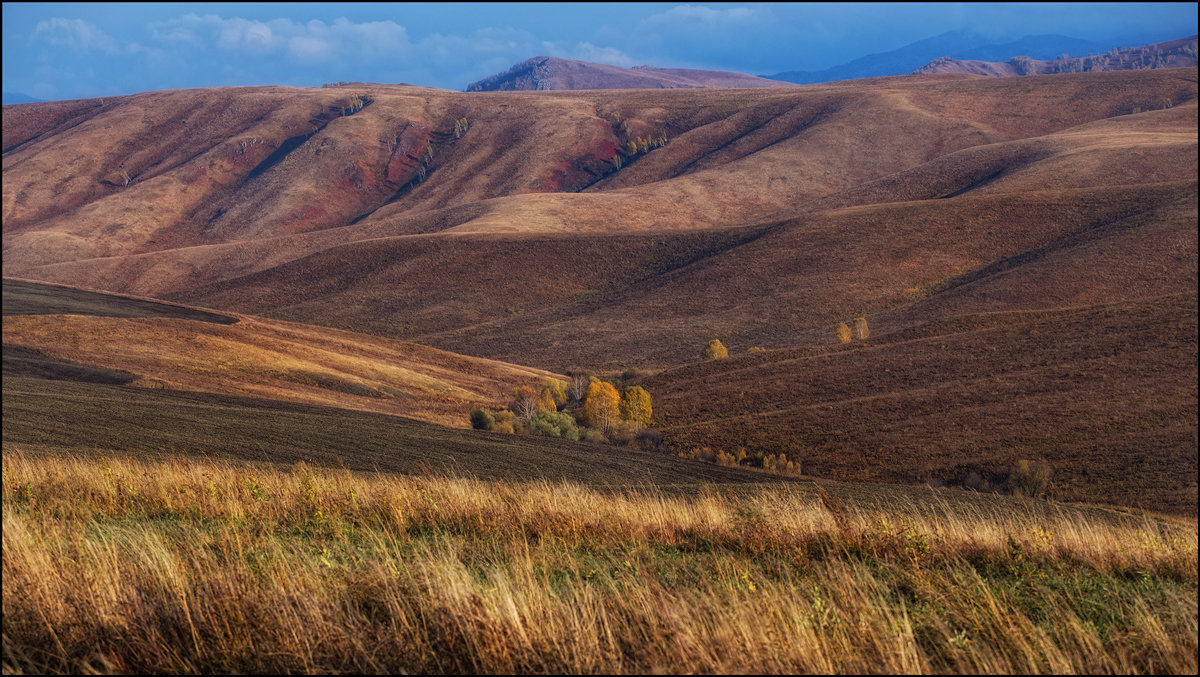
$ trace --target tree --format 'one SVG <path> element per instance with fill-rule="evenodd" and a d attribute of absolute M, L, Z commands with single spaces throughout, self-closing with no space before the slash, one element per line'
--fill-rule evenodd
<path fill-rule="evenodd" d="M 851 341 L 852 335 L 850 328 L 845 322 L 840 322 L 835 328 L 835 335 L 839 343 L 847 343 Z"/>
<path fill-rule="evenodd" d="M 570 403 L 577 403 L 582 402 L 591 379 L 591 373 L 585 370 L 576 368 L 566 371 L 571 380 L 567 385 L 567 393 Z"/>
<path fill-rule="evenodd" d="M 620 398 L 615 388 L 609 383 L 592 378 L 584 398 L 582 412 L 585 422 L 603 431 L 608 429 L 614 421 L 618 420 Z"/>
<path fill-rule="evenodd" d="M 537 410 L 543 408 L 543 402 L 537 391 L 528 386 L 519 386 L 515 392 L 515 398 L 512 405 L 512 409 L 515 414 L 522 419 L 529 421 Z"/>
<path fill-rule="evenodd" d="M 566 384 L 560 381 L 552 380 L 545 383 L 541 391 L 540 397 L 545 409 L 553 411 L 557 411 L 565 407 L 568 401 Z"/>
<path fill-rule="evenodd" d="M 632 386 L 625 389 L 619 403 L 619 412 L 622 419 L 633 422 L 640 427 L 648 426 L 652 417 L 651 399 L 648 391 L 639 386 Z"/>
<path fill-rule="evenodd" d="M 719 339 L 714 339 L 706 345 L 704 352 L 704 358 L 708 360 L 719 359 L 723 359 L 728 357 L 728 352 L 726 348 Z"/>
<path fill-rule="evenodd" d="M 859 317 L 854 320 L 854 338 L 861 340 L 865 339 L 869 337 L 869 330 L 866 318 L 864 317 Z"/>

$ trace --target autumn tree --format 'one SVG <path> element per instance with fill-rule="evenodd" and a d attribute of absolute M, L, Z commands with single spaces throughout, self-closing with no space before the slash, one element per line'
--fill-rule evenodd
<path fill-rule="evenodd" d="M 528 422 L 532 417 L 535 412 L 539 409 L 545 408 L 541 397 L 538 392 L 531 387 L 527 386 L 519 386 L 515 392 L 515 397 L 511 407 L 512 411 L 519 417 Z"/>
<path fill-rule="evenodd" d="M 632 386 L 625 389 L 619 403 L 619 412 L 622 419 L 633 422 L 640 427 L 648 426 L 652 417 L 651 399 L 648 391 L 639 386 Z"/>
<path fill-rule="evenodd" d="M 847 343 L 851 341 L 852 337 L 852 333 L 850 327 L 844 322 L 840 322 L 835 328 L 835 335 L 839 343 Z"/>
<path fill-rule="evenodd" d="M 558 411 L 565 407 L 568 402 L 567 387 L 565 383 L 557 380 L 552 380 L 545 383 L 540 393 L 540 397 L 545 409 L 552 411 Z"/>
<path fill-rule="evenodd" d="M 866 318 L 864 317 L 859 317 L 854 320 L 854 326 L 853 330 L 854 338 L 861 340 L 868 338 L 870 333 Z"/>
<path fill-rule="evenodd" d="M 728 357 L 728 351 L 719 339 L 714 339 L 706 345 L 704 352 L 704 358 L 708 360 L 719 359 L 723 359 Z"/>
<path fill-rule="evenodd" d="M 593 426 L 602 430 L 607 430 L 619 417 L 619 408 L 620 398 L 615 388 L 609 383 L 592 378 L 584 397 L 582 411 L 584 421 Z"/>

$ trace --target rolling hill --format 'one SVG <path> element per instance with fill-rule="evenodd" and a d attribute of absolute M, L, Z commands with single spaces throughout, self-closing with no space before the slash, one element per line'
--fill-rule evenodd
<path fill-rule="evenodd" d="M 316 89 L 277 87 L 166 91 L 107 99 L 33 104 L 4 108 L 3 249 L 5 275 L 161 299 L 238 319 L 230 325 L 171 318 L 28 315 L 5 317 L 5 337 L 28 373 L 87 373 L 116 389 L 128 374 L 216 393 L 279 397 L 450 422 L 474 403 L 496 402 L 523 379 L 574 368 L 659 370 L 646 380 L 667 438 L 678 448 L 740 446 L 795 455 L 817 477 L 865 481 L 962 483 L 971 472 L 998 483 L 1015 460 L 1044 457 L 1054 465 L 1061 497 L 1194 515 L 1196 478 L 1197 76 L 1195 67 L 995 78 L 953 73 L 757 89 L 698 88 L 469 93 L 362 83 Z M 833 326 L 861 316 L 870 324 L 872 339 L 840 347 Z M 697 365 L 711 338 L 720 338 L 736 357 Z M 84 367 L 41 364 L 78 357 Z"/>
<path fill-rule="evenodd" d="M 293 323 L 213 313 L 189 307 L 6 278 L 3 284 L 5 375 L 95 382 L 125 384 L 135 387 L 222 393 L 401 415 L 454 427 L 468 427 L 467 411 L 476 406 L 504 407 L 519 384 L 539 386 L 554 375 L 543 371 L 457 355 L 420 345 Z"/>
<path fill-rule="evenodd" d="M 828 323 L 852 314 L 893 312 L 969 275 L 1088 233 L 1128 237 L 1152 248 L 1165 246 L 1184 262 L 1159 280 L 1157 264 L 1139 255 L 1114 262 L 1161 294 L 1194 289 L 1194 232 L 1185 228 L 1195 176 L 1195 69 L 1088 74 L 1014 80 L 956 76 L 924 76 L 784 89 L 505 93 L 456 93 L 407 87 L 187 90 L 105 100 L 41 104 L 5 109 L 4 265 L 9 274 L 416 340 L 456 351 L 555 369 L 575 364 L 657 367 L 688 361 L 712 334 L 777 348 L 828 335 Z M 1076 289 L 1079 302 L 1123 300 L 1133 292 L 1120 285 Z M 1134 231 L 1135 213 L 1157 214 L 1146 224 L 1164 235 L 1147 240 Z M 1023 307 L 1055 307 L 1042 288 L 1029 290 Z"/>

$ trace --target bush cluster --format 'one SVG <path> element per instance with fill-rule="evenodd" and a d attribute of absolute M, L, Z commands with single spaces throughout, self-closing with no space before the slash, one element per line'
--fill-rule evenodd
<path fill-rule="evenodd" d="M 731 451 L 703 446 L 675 452 L 676 456 L 728 466 L 737 466 L 759 468 L 768 471 L 782 474 L 798 476 L 802 474 L 801 464 L 799 460 L 789 460 L 784 452 L 774 454 L 760 450 L 749 451 L 743 447 L 739 447 Z"/>
<path fill-rule="evenodd" d="M 470 411 L 469 418 L 473 429 L 514 434 L 529 434 L 580 441 L 632 445 L 649 450 L 660 450 L 662 446 L 661 434 L 646 429 L 652 419 L 651 395 L 641 386 L 626 386 L 621 395 L 611 382 L 598 378 L 595 373 L 584 370 L 571 370 L 571 382 L 547 381 L 539 390 L 527 385 L 518 387 L 508 408 L 493 412 L 481 407 Z"/>

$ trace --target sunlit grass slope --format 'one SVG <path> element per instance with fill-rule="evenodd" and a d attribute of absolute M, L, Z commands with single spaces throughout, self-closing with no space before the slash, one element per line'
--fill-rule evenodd
<path fill-rule="evenodd" d="M 135 385 L 247 395 L 405 415 L 465 428 L 469 409 L 477 405 L 503 406 L 520 383 L 538 385 L 553 376 L 547 372 L 478 358 L 466 357 L 410 343 L 285 322 L 211 313 L 198 309 L 50 285 L 5 280 L 3 344 L 40 352 L 50 357 L 138 375 Z"/>
<path fill-rule="evenodd" d="M 237 465 L 180 458 L 155 461 L 68 458 L 5 452 L 3 484 L 4 672 L 532 672 L 1167 673 L 1194 674 L 1197 667 L 1197 580 L 1195 523 L 1175 524 L 1029 500 L 927 491 L 872 504 L 794 483 L 735 494 L 716 491 L 674 496 L 647 489 L 613 495 L 570 484 L 351 474 L 346 471 Z"/>

